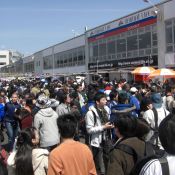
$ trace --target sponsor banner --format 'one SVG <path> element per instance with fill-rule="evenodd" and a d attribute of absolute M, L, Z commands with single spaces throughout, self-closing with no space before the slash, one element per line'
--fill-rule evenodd
<path fill-rule="evenodd" d="M 122 27 L 118 28 L 117 28 L 114 30 L 109 31 L 104 33 L 97 36 L 88 38 L 89 43 L 90 42 L 93 42 L 100 39 L 109 37 L 115 35 L 131 30 L 142 27 L 156 23 L 157 19 L 158 18 L 150 18 L 150 19 L 145 21 L 145 20 L 141 22 L 137 22 L 131 25 L 126 26 L 121 28 Z"/>
<path fill-rule="evenodd" d="M 103 25 L 96 28 L 88 31 L 87 34 L 88 39 L 89 37 L 93 37 L 103 33 L 120 27 L 124 27 L 124 26 L 132 24 L 136 22 L 141 21 L 145 19 L 147 19 L 151 17 L 156 17 L 156 15 L 154 11 L 154 8 L 152 8 L 142 11 L 139 12 L 132 15 L 127 16 L 123 18 L 116 20 L 106 24 L 107 25 Z"/>
<path fill-rule="evenodd" d="M 117 60 L 110 61 L 106 61 L 94 63 L 89 63 L 88 65 L 88 69 L 91 70 L 96 70 L 115 68 L 127 68 L 143 66 L 157 66 L 158 64 L 158 58 L 156 54 L 155 56 L 147 57 L 143 57 L 133 58 Z"/>

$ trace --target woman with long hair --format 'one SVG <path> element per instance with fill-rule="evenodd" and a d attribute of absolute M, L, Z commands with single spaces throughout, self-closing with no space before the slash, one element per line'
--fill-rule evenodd
<path fill-rule="evenodd" d="M 39 136 L 36 129 L 34 128 L 26 128 L 19 133 L 16 144 L 16 149 L 12 152 L 7 161 L 7 162 L 9 166 L 9 175 L 13 174 L 18 175 L 43 175 L 47 174 L 48 162 L 48 156 L 49 152 L 47 150 L 43 149 L 37 148 L 37 144 L 39 143 Z"/>

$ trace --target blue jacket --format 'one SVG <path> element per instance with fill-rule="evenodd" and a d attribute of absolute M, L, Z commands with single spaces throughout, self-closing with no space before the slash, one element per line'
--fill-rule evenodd
<path fill-rule="evenodd" d="M 134 95 L 130 96 L 130 103 L 133 107 L 135 104 L 136 108 L 136 113 L 139 114 L 140 108 L 140 103 L 136 96 L 132 96 Z"/>
<path fill-rule="evenodd" d="M 137 116 L 137 115 L 135 111 L 135 107 L 133 105 L 129 104 L 116 104 L 118 105 L 114 105 L 111 109 L 111 114 L 110 118 L 111 122 L 113 122 L 117 116 L 118 115 L 122 113 L 128 113 L 132 116 L 138 117 Z"/>
<path fill-rule="evenodd" d="M 89 107 L 92 106 L 96 105 L 95 104 L 95 102 L 93 101 L 88 101 L 88 103 L 86 105 L 82 106 L 81 111 L 81 112 L 84 117 L 89 110 Z"/>
<path fill-rule="evenodd" d="M 5 114 L 4 121 L 11 122 L 15 121 L 15 117 L 13 116 L 15 116 L 15 112 L 16 110 L 21 108 L 20 104 L 16 103 L 9 102 L 5 104 L 5 109 L 4 107 Z"/>
<path fill-rule="evenodd" d="M 0 103 L 0 121 L 2 121 L 4 117 L 4 113 L 5 115 L 4 110 L 4 105 Z"/>

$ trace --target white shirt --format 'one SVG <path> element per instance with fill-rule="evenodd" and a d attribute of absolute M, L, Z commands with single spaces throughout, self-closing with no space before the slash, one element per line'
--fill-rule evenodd
<path fill-rule="evenodd" d="M 151 128 L 155 128 L 155 123 L 154 114 L 152 110 L 150 109 L 146 111 L 145 112 L 143 115 L 143 117 L 148 123 L 151 127 Z M 158 114 L 158 126 L 159 126 L 162 120 L 169 114 L 169 111 L 168 111 L 162 107 L 160 108 L 158 108 L 156 109 Z M 154 133 L 153 129 L 152 131 L 151 129 L 150 131 L 146 137 L 146 140 L 149 141 Z M 159 140 L 158 144 L 161 148 L 161 144 Z M 165 115 L 166 113 L 166 116 Z"/>
<path fill-rule="evenodd" d="M 146 164 L 142 169 L 139 175 L 162 175 L 162 170 L 161 165 L 158 159 L 154 159 L 150 161 L 146 163 Z M 169 171 L 170 175 L 175 175 L 175 156 L 169 156 L 171 155 L 167 156 L 167 159 L 169 167 Z"/>

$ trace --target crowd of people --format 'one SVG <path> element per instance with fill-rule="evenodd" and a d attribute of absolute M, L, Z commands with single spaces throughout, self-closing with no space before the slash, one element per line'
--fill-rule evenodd
<path fill-rule="evenodd" d="M 175 171 L 174 163 L 175 159 L 175 86 L 172 81 L 158 82 L 128 82 L 124 79 L 118 81 L 116 80 L 110 82 L 101 77 L 99 80 L 88 84 L 84 82 L 78 83 L 72 80 L 64 82 L 57 80 L 44 80 L 37 79 L 32 81 L 16 79 L 11 81 L 0 81 L 0 122 L 1 126 L 0 133 L 0 174 L 5 175 L 91 175 L 128 175 L 132 174 L 149 175 L 173 175 Z M 4 135 L 6 131 L 9 143 L 5 146 L 3 145 Z"/>

